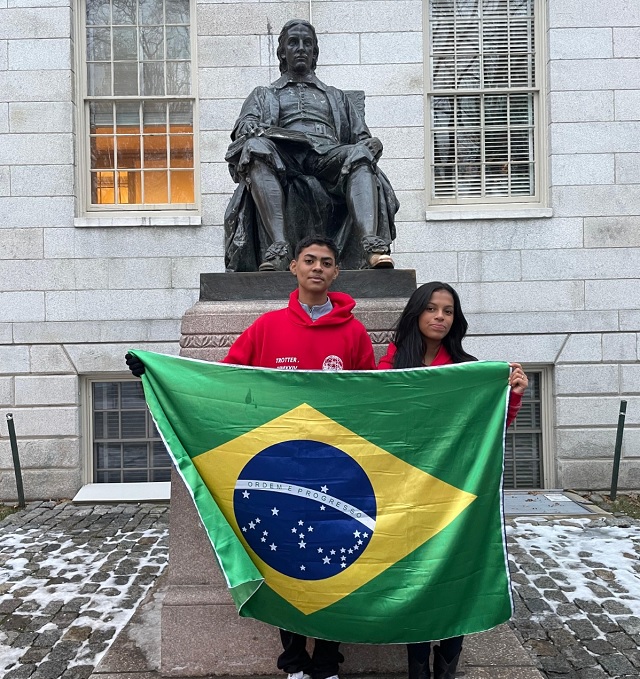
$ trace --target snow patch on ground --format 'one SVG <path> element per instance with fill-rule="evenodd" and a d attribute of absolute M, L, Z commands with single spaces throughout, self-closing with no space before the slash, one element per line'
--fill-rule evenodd
<path fill-rule="evenodd" d="M 74 659 L 69 660 L 67 667 L 83 664 L 97 665 L 113 640 L 130 619 L 138 604 L 166 566 L 166 530 L 121 531 L 101 542 L 98 549 L 80 534 L 71 537 L 61 531 L 17 528 L 13 533 L 0 535 L 0 606 L 17 599 L 22 603 L 12 614 L 34 620 L 40 617 L 50 619 L 35 631 L 39 634 L 58 629 L 63 632 L 60 640 L 85 637 Z M 20 666 L 20 658 L 32 645 L 12 646 L 19 632 L 0 635 L 0 676 L 6 671 Z M 55 614 L 69 604 L 68 610 L 77 611 L 78 615 L 70 624 L 55 623 Z M 149 567 L 148 577 L 139 578 L 145 567 Z M 82 591 L 85 585 L 96 588 L 96 592 Z M 132 545 L 146 545 L 142 550 L 131 550 Z M 103 632 L 105 638 L 100 642 L 96 633 Z"/>

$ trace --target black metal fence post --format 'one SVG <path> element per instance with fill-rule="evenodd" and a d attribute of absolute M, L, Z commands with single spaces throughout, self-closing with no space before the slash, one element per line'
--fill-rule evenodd
<path fill-rule="evenodd" d="M 25 507 L 25 501 L 20 462 L 19 458 L 17 442 L 13 417 L 12 413 L 7 413 L 6 417 L 13 459 L 18 498 L 18 505 L 21 509 Z"/>
<path fill-rule="evenodd" d="M 620 406 L 615 447 L 610 496 L 611 501 L 615 501 L 617 493 L 618 478 L 619 472 L 621 453 L 623 435 L 626 413 L 627 401 L 621 399 Z"/>

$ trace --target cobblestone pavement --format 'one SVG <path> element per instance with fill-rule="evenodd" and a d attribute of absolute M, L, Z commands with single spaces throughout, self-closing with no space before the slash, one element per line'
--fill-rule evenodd
<path fill-rule="evenodd" d="M 608 518 L 569 520 L 519 519 L 510 522 L 507 530 L 515 609 L 511 624 L 538 666 L 549 679 L 602 679 L 640 677 L 640 520 Z"/>
<path fill-rule="evenodd" d="M 75 506 L 70 503 L 36 502 L 0 522 L 0 677 L 7 679 L 86 679 L 119 631 L 126 623 L 167 562 L 168 505 L 147 505 Z"/>
<path fill-rule="evenodd" d="M 48 503 L 34 503 L 0 523 L 0 676 L 9 679 L 86 679 L 166 565 L 168 505 L 82 505 Z M 609 517 L 592 519 L 510 519 L 507 528 L 515 610 L 511 625 L 547 679 L 617 679 L 640 676 L 640 522 Z"/>

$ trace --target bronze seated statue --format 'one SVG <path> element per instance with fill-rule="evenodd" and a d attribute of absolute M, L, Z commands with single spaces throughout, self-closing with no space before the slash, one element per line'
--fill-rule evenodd
<path fill-rule="evenodd" d="M 389 181 L 376 165 L 382 151 L 382 143 L 371 135 L 358 108 L 358 93 L 348 93 L 322 83 L 314 74 L 319 46 L 313 26 L 301 19 L 286 23 L 280 34 L 277 53 L 282 76 L 269 86 L 256 88 L 245 101 L 231 135 L 233 140 L 226 155 L 232 177 L 238 184 L 225 215 L 225 263 L 228 271 L 287 270 L 295 243 L 306 236 L 314 234 L 334 239 L 340 252 L 340 266 L 345 269 L 372 268 L 393 268 L 389 247 L 395 236 L 394 217 L 399 205 Z"/>

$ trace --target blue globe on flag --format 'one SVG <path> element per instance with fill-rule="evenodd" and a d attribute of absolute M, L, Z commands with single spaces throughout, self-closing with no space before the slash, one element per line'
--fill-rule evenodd
<path fill-rule="evenodd" d="M 346 453 L 328 444 L 311 440 L 289 440 L 267 447 L 252 458 L 242 470 L 236 482 L 233 499 L 236 521 L 251 549 L 268 565 L 284 575 L 304 580 L 319 580 L 334 576 L 351 566 L 364 551 L 372 537 L 376 520 L 376 501 L 372 485 L 362 467 Z"/>

